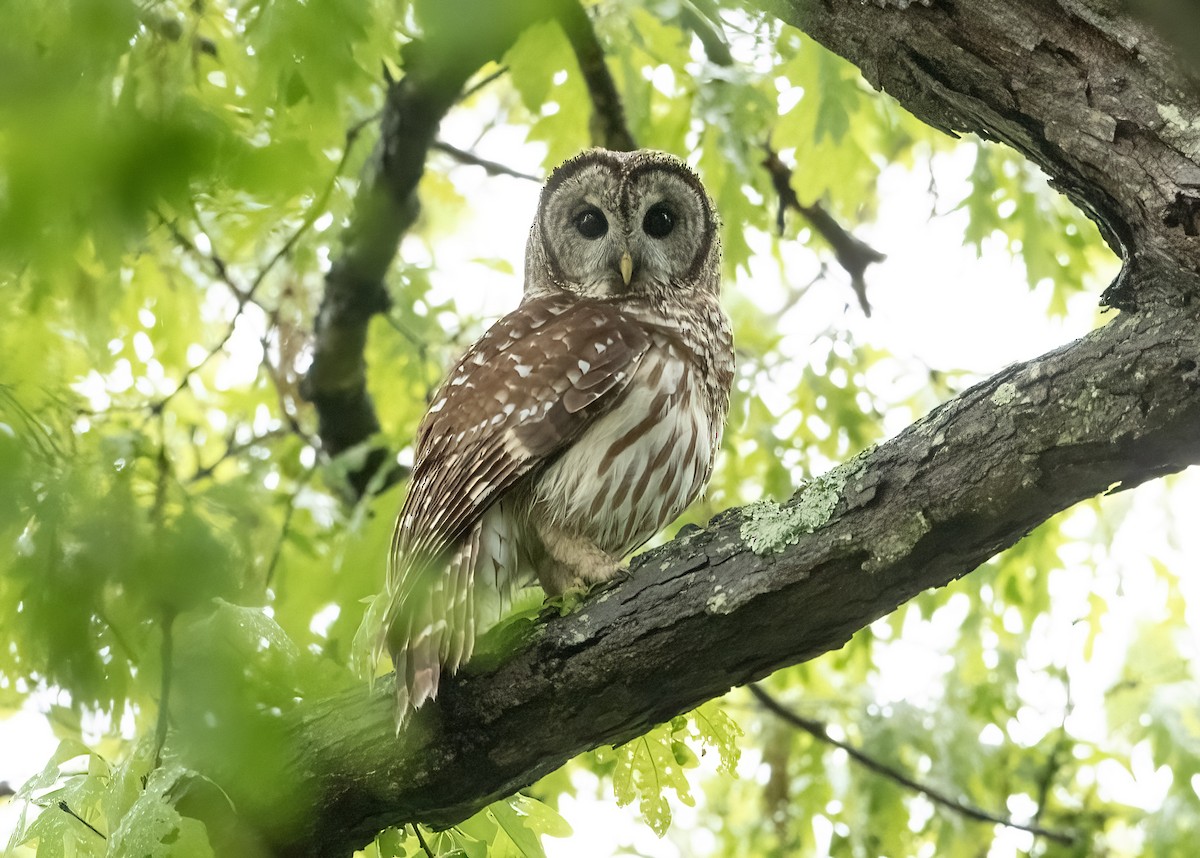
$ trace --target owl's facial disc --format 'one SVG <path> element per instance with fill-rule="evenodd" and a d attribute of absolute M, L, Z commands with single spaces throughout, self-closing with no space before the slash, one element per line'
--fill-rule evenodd
<path fill-rule="evenodd" d="M 679 291 L 708 280 L 697 277 L 707 262 L 715 237 L 715 216 L 698 179 L 683 163 L 665 154 L 648 152 L 620 153 L 593 150 L 559 168 L 544 189 L 537 236 L 551 281 L 578 294 L 604 298 Z"/>

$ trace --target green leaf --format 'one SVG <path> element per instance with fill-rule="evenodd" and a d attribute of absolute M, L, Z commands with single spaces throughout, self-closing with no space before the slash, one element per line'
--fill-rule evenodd
<path fill-rule="evenodd" d="M 642 736 L 614 749 L 613 787 L 617 803 L 623 806 L 637 799 L 642 817 L 654 832 L 662 838 L 670 825 L 672 814 L 665 793 L 668 788 L 674 792 L 678 800 L 689 806 L 695 804 L 684 770 L 695 766 L 699 762 L 694 753 L 681 753 L 676 750 L 680 743 L 675 734 L 688 732 L 688 719 L 682 718 L 674 722 L 657 727 Z"/>
<path fill-rule="evenodd" d="M 213 853 L 208 843 L 204 825 L 196 819 L 184 819 L 172 803 L 170 795 L 188 772 L 178 765 L 156 768 L 150 775 L 143 791 L 109 837 L 109 854 L 145 858 L 168 858 L 173 855 L 182 858 L 211 858 Z"/>

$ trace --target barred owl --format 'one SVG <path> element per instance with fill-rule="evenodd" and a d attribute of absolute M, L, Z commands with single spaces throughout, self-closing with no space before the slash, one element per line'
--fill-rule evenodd
<path fill-rule="evenodd" d="M 595 149 L 559 166 L 545 184 L 527 245 L 524 295 L 519 307 L 495 323 L 462 357 L 435 395 L 418 431 L 411 485 L 397 519 L 390 554 L 382 633 L 376 650 L 388 649 L 396 668 L 397 726 L 427 700 L 436 696 L 442 671 L 453 672 L 470 657 L 477 632 L 497 618 L 516 588 L 538 581 L 549 596 L 612 579 L 624 557 L 681 513 L 702 490 L 710 476 L 728 408 L 733 362 L 730 326 L 719 304 L 720 250 L 715 209 L 696 175 L 674 156 L 648 151 L 624 153 Z"/>

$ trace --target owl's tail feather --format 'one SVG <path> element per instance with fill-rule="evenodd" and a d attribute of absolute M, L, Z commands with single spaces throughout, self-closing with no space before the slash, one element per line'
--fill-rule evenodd
<path fill-rule="evenodd" d="M 470 657 L 474 641 L 472 601 L 473 577 L 470 559 L 469 543 L 449 558 L 408 558 L 395 569 L 391 579 L 395 586 L 383 623 L 383 643 L 390 654 L 395 668 L 396 727 L 399 733 L 416 709 L 437 696 L 443 671 L 453 672 Z"/>
<path fill-rule="evenodd" d="M 415 641 L 413 646 L 392 650 L 392 658 L 395 668 L 395 708 L 394 712 L 396 731 L 398 735 L 415 711 L 428 700 L 436 696 L 442 667 L 436 657 L 430 658 L 427 644 Z"/>
<path fill-rule="evenodd" d="M 475 589 L 474 573 L 479 552 L 481 527 L 475 526 L 451 561 L 447 576 L 449 589 L 444 595 L 444 612 L 448 625 L 443 639 L 442 662 L 452 675 L 471 657 L 475 639 L 474 593 Z"/>

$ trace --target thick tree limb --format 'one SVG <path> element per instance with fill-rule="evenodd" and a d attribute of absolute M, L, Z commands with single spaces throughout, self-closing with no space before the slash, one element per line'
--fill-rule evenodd
<path fill-rule="evenodd" d="M 1186 226 L 1200 177 L 1200 150 L 1185 131 L 1200 113 L 1200 94 L 1181 76 L 1163 44 L 1109 0 L 937 0 L 932 9 L 883 10 L 851 0 L 776 3 L 785 16 L 847 56 L 918 114 L 944 128 L 975 131 L 1010 142 L 1042 164 L 1057 183 L 1095 215 L 1128 264 L 1108 294 L 1110 303 L 1137 308 L 1075 343 L 997 374 L 935 410 L 893 439 L 807 486 L 783 507 L 766 504 L 725 512 L 708 525 L 638 559 L 633 578 L 595 597 L 573 615 L 515 628 L 517 646 L 505 659 L 476 658 L 398 738 L 394 737 L 388 687 L 301 701 L 274 721 L 285 757 L 277 780 L 287 792 L 249 788 L 264 782 L 224 747 L 189 761 L 224 790 L 213 806 L 238 811 L 233 828 L 215 810 L 204 815 L 221 854 L 292 856 L 345 856 L 383 827 L 413 820 L 446 825 L 533 781 L 589 747 L 625 741 L 713 696 L 842 645 L 854 632 L 928 587 L 944 586 L 1023 537 L 1031 528 L 1082 499 L 1172 473 L 1200 461 L 1200 325 L 1198 240 Z"/>
<path fill-rule="evenodd" d="M 597 146 L 620 151 L 631 151 L 637 147 L 626 121 L 623 104 L 605 60 L 604 52 L 586 11 L 578 0 L 567 0 L 560 21 L 574 52 L 592 101 L 593 109 L 591 125 L 592 137 Z"/>
<path fill-rule="evenodd" d="M 390 689 L 354 690 L 333 699 L 304 701 L 281 719 L 293 757 L 284 768 L 292 782 L 292 805 L 281 809 L 276 795 L 237 795 L 237 760 L 225 754 L 201 766 L 229 794 L 244 819 L 262 825 L 265 854 L 284 856 L 345 856 L 383 827 L 416 820 L 446 826 L 550 772 L 575 755 L 602 744 L 623 742 L 734 687 L 841 646 L 858 630 L 928 587 L 944 586 L 1017 541 L 1043 520 L 1083 499 L 1116 488 L 1127 488 L 1200 461 L 1200 315 L 1194 305 L 1185 311 L 1160 308 L 1123 316 L 1086 338 L 1028 363 L 1012 367 L 944 405 L 893 439 L 808 486 L 782 508 L 767 504 L 725 512 L 708 525 L 638 559 L 632 579 L 589 600 L 577 613 L 521 628 L 519 646 L 506 660 L 478 658 L 446 686 L 437 705 L 422 709 L 402 737 L 394 737 Z"/>
<path fill-rule="evenodd" d="M 302 392 L 313 404 L 319 417 L 319 434 L 325 451 L 333 456 L 367 440 L 380 428 L 366 382 L 365 348 L 368 323 L 374 314 L 386 311 L 390 302 L 383 280 L 401 239 L 418 215 L 417 187 L 438 126 L 471 75 L 490 60 L 497 59 L 531 23 L 563 13 L 564 0 L 498 0 L 483 4 L 466 0 L 449 0 L 436 4 L 424 4 L 424 38 L 406 45 L 402 53 L 404 77 L 390 84 L 382 116 L 380 138 L 364 172 L 349 225 L 342 236 L 343 248 L 326 277 L 325 291 L 317 317 L 312 364 L 303 381 Z M 349 477 L 355 492 L 361 495 L 389 454 L 377 447 Z"/>
<path fill-rule="evenodd" d="M 1127 263 L 1122 275 L 1104 294 L 1108 305 L 1128 309 L 1160 301 L 1177 304 L 1200 293 L 1200 136 L 1197 132 L 1200 86 L 1166 41 L 1148 25 L 1124 12 L 1121 0 L 935 0 L 930 7 L 880 8 L 854 0 L 760 0 L 759 4 L 859 66 L 868 81 L 892 95 L 924 121 L 949 132 L 967 131 L 1008 143 L 1044 168 L 1058 187 L 1096 220 L 1109 243 Z M 1176 271 L 1185 276 L 1167 288 L 1155 277 L 1141 278 L 1136 291 L 1131 277 L 1145 267 Z"/>

